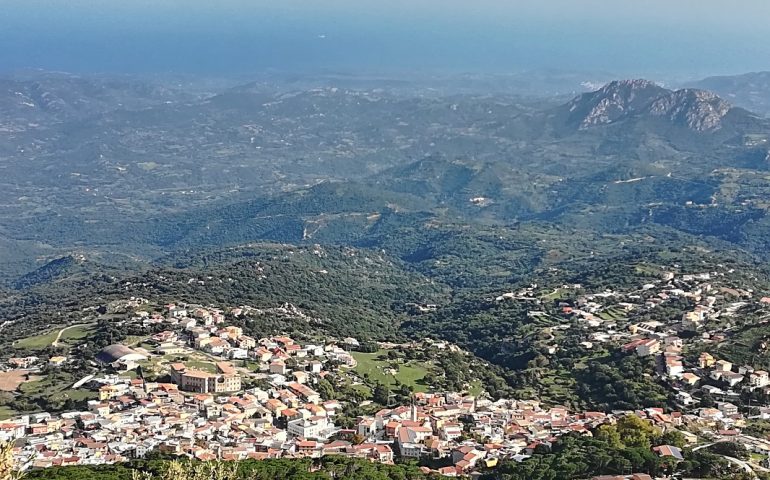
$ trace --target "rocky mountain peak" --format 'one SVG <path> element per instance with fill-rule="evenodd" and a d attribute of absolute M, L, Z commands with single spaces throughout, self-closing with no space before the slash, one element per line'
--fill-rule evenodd
<path fill-rule="evenodd" d="M 655 100 L 650 106 L 649 111 L 652 115 L 668 117 L 673 122 L 680 125 L 684 125 L 698 132 L 714 130 L 721 128 L 721 120 L 732 107 L 729 103 L 713 93 L 705 90 L 687 89 L 674 91 Z"/>
<path fill-rule="evenodd" d="M 650 81 L 642 79 L 612 81 L 597 91 L 578 96 L 566 105 L 569 112 L 569 122 L 582 130 L 597 126 L 611 124 L 632 117 L 646 116 L 667 118 L 675 125 L 684 126 L 698 132 L 712 131 L 721 128 L 721 121 L 731 108 L 730 104 L 713 93 L 705 90 L 687 89 L 672 91 L 664 88 Z"/>
<path fill-rule="evenodd" d="M 578 124 L 580 129 L 585 129 L 595 126 L 613 123 L 642 108 L 647 105 L 654 99 L 662 95 L 666 90 L 650 81 L 642 79 L 619 80 L 608 83 L 599 90 L 579 96 L 571 101 L 568 106 L 572 122 Z"/>

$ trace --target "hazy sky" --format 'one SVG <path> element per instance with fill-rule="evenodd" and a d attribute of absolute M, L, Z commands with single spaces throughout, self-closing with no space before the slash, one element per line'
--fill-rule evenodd
<path fill-rule="evenodd" d="M 592 71 L 599 70 L 622 74 L 695 75 L 770 70 L 770 0 L 380 0 L 151 0 L 0 0 L 0 70 L 28 67 L 74 71 L 246 73 L 271 68 L 300 71 L 323 69 L 350 71 L 430 71 L 509 72 L 540 68 Z"/>

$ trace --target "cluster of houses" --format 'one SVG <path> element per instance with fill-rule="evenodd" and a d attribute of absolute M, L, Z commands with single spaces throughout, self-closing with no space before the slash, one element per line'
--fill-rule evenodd
<path fill-rule="evenodd" d="M 466 475 L 477 469 L 494 467 L 501 459 L 521 460 L 533 454 L 539 445 L 549 445 L 561 435 L 571 432 L 590 435 L 590 430 L 623 414 L 639 415 L 665 429 L 681 427 L 686 418 L 680 413 L 665 413 L 659 409 L 608 414 L 597 412 L 573 413 L 564 408 L 542 408 L 538 402 L 473 398 L 456 393 L 416 394 L 411 404 L 382 409 L 371 416 L 359 417 L 352 429 L 342 429 L 334 423 L 344 406 L 339 400 L 323 400 L 309 386 L 295 382 L 266 389 L 253 388 L 236 394 L 184 393 L 176 384 L 151 382 L 108 375 L 91 380 L 91 385 L 98 385 L 99 399 L 90 402 L 88 410 L 53 415 L 48 413 L 27 415 L 0 424 L 0 441 L 15 441 L 14 455 L 19 465 L 25 469 L 72 465 L 96 465 L 140 458 L 153 451 L 205 460 L 221 459 L 230 460 L 311 457 L 342 455 L 390 463 L 397 458 L 437 460 L 443 467 L 431 470 L 447 476 Z M 660 451 L 658 455 L 667 456 L 670 451 Z"/>
<path fill-rule="evenodd" d="M 730 272 L 709 272 L 677 276 L 672 272 L 664 272 L 659 280 L 654 280 L 630 291 L 620 292 L 609 290 L 581 295 L 573 302 L 560 302 L 559 307 L 561 316 L 578 320 L 581 330 L 578 334 L 587 338 L 580 344 L 589 351 L 598 344 L 619 345 L 622 352 L 656 359 L 657 374 L 677 390 L 681 405 L 688 406 L 695 403 L 689 392 L 700 385 L 709 393 L 725 394 L 737 387 L 753 391 L 760 388 L 770 395 L 770 376 L 765 370 L 756 370 L 747 365 L 735 367 L 728 361 L 716 359 L 708 350 L 726 339 L 731 329 L 738 325 L 740 312 L 745 307 L 770 307 L 770 298 L 755 299 L 753 291 L 720 285 L 725 284 Z M 650 313 L 674 300 L 684 300 L 693 306 L 678 317 L 670 318 Z M 504 294 L 496 299 L 533 300 L 535 288 L 529 288 L 517 293 Z M 697 363 L 685 361 L 683 350 L 686 346 L 703 352 Z M 561 290 L 580 289 L 581 285 L 564 285 Z M 558 349 L 558 343 L 545 350 L 553 355 Z M 563 329 L 569 329 L 571 325 L 563 325 Z"/>
<path fill-rule="evenodd" d="M 561 435 L 572 432 L 589 435 L 591 430 L 602 423 L 614 421 L 620 413 L 570 412 L 564 408 L 544 408 L 536 401 L 492 400 L 453 393 L 417 393 L 410 404 L 393 406 L 354 420 L 353 428 L 341 428 L 336 420 L 345 406 L 344 402 L 324 398 L 313 388 L 318 381 L 341 366 L 355 366 L 355 359 L 335 342 L 322 345 L 302 344 L 287 336 L 251 339 L 237 326 L 227 325 L 223 315 L 214 309 L 169 305 L 165 314 L 138 313 L 133 320 L 169 326 L 151 337 L 155 352 L 112 344 L 97 355 L 97 361 L 121 371 L 157 357 L 198 352 L 216 359 L 213 370 L 179 361 L 167 363 L 169 382 L 154 382 L 110 373 L 88 379 L 82 386 L 98 392 L 98 398 L 89 401 L 87 410 L 54 415 L 49 413 L 32 414 L 0 423 L 0 441 L 14 441 L 14 456 L 23 468 L 41 468 L 64 465 L 90 465 L 119 462 L 142 457 L 152 450 L 204 460 L 221 459 L 229 460 L 342 455 L 393 463 L 397 458 L 420 459 L 424 464 L 445 465 L 432 470 L 446 476 L 468 475 L 479 468 L 493 468 L 501 459 L 522 460 L 533 454 L 539 445 L 550 445 Z M 651 408 L 641 412 L 622 413 L 640 415 L 664 428 L 679 428 L 684 416 Z M 234 350 L 245 350 L 249 368 L 235 366 Z M 242 388 L 246 377 L 259 379 L 260 388 Z M 342 345 L 355 346 L 355 338 L 341 340 Z"/>
<path fill-rule="evenodd" d="M 68 361 L 68 357 L 60 355 L 52 356 L 46 360 L 32 354 L 31 356 L 21 357 L 10 357 L 7 362 L 8 366 L 14 369 L 20 369 L 24 370 L 34 368 L 40 368 L 47 364 L 48 365 L 54 367 L 59 367 L 63 365 Z"/>
<path fill-rule="evenodd" d="M 286 372 L 280 365 L 291 358 L 301 359 L 319 356 L 331 357 L 340 364 L 354 366 L 356 361 L 348 351 L 336 345 L 309 345 L 301 346 L 288 337 L 277 337 L 269 339 L 258 339 L 245 335 L 241 327 L 230 325 L 225 326 L 225 313 L 220 309 L 195 305 L 182 305 L 170 304 L 165 306 L 167 313 L 150 313 L 143 311 L 138 312 L 132 320 L 147 325 L 162 324 L 170 328 L 152 336 L 150 340 L 156 344 L 154 353 L 160 355 L 177 355 L 186 353 L 191 348 L 215 356 L 231 360 L 251 360 L 263 363 L 267 362 L 271 371 L 281 374 Z M 256 309 L 245 306 L 231 309 L 229 313 L 234 317 L 253 314 Z M 287 305 L 280 308 L 289 312 L 296 308 Z M 352 338 L 350 342 L 357 342 Z M 302 312 L 294 312 L 298 315 Z"/>
<path fill-rule="evenodd" d="M 15 441 L 14 455 L 22 468 L 41 468 L 64 465 L 90 465 L 119 462 L 142 457 L 153 450 L 206 460 L 218 458 L 228 459 L 265 458 L 302 455 L 308 438 L 325 439 L 337 431 L 332 419 L 341 406 L 337 401 L 322 402 L 317 396 L 308 399 L 301 395 L 309 391 L 289 384 L 286 389 L 252 390 L 231 395 L 219 395 L 211 393 L 184 393 L 174 383 L 157 383 L 107 376 L 90 381 L 99 386 L 99 399 L 90 401 L 88 411 L 70 412 L 56 416 L 46 413 L 25 416 L 0 424 L 0 441 Z M 302 427 L 310 423 L 325 426 L 314 430 Z"/>
<path fill-rule="evenodd" d="M 238 307 L 229 311 L 196 305 L 167 304 L 159 313 L 136 309 L 129 321 L 155 327 L 146 350 L 113 344 L 98 354 L 97 361 L 118 371 L 135 369 L 149 359 L 201 354 L 213 360 L 208 370 L 197 362 L 173 361 L 163 365 L 170 381 L 161 383 L 109 374 L 85 378 L 83 385 L 99 393 L 85 411 L 27 415 L 0 423 L 0 441 L 14 441 L 14 456 L 23 468 L 114 463 L 142 457 L 152 450 L 204 460 L 228 460 L 343 455 L 390 463 L 398 458 L 419 459 L 425 464 L 444 465 L 431 470 L 446 476 L 463 476 L 482 468 L 492 468 L 502 459 L 524 460 L 565 433 L 589 434 L 597 425 L 614 422 L 621 415 L 638 415 L 664 430 L 679 429 L 693 445 L 700 439 L 687 431 L 698 431 L 713 439 L 737 439 L 759 453 L 770 454 L 770 443 L 739 433 L 747 420 L 739 411 L 733 387 L 770 390 L 769 372 L 734 366 L 704 350 L 695 366 L 683 359 L 684 337 L 707 346 L 722 339 L 723 332 L 708 329 L 714 319 L 721 325 L 751 300 L 751 292 L 712 286 L 713 273 L 681 276 L 666 273 L 661 280 L 622 294 L 610 291 L 583 295 L 577 301 L 560 305 L 562 317 L 577 319 L 586 336 L 583 348 L 592 349 L 597 342 L 618 345 L 626 354 L 656 358 L 660 377 L 670 380 L 683 411 L 667 412 L 656 408 L 629 412 L 571 412 L 561 407 L 544 408 L 536 401 L 476 398 L 456 393 L 417 393 L 410 404 L 393 406 L 356 419 L 353 428 L 341 428 L 337 420 L 346 402 L 325 399 L 313 388 L 332 371 L 345 372 L 339 366 L 354 367 L 357 363 L 346 347 L 356 346 L 355 339 L 304 345 L 285 335 L 258 339 L 245 335 L 241 327 L 227 324 L 227 318 L 253 314 L 251 307 Z M 688 298 L 695 306 L 678 319 L 633 321 L 634 314 L 649 311 L 674 298 Z M 520 292 L 500 295 L 495 301 L 526 301 L 539 306 L 535 285 Z M 694 387 L 721 399 L 713 408 L 697 408 Z M 654 453 L 680 461 L 681 452 L 674 446 L 661 446 Z M 9 359 L 14 368 L 29 368 L 40 361 L 35 357 Z M 259 379 L 260 388 L 244 388 L 246 379 Z M 284 305 L 285 314 L 302 315 L 292 306 Z M 770 408 L 761 407 L 759 415 L 770 419 Z M 553 353 L 559 348 L 556 342 L 548 351 Z M 234 366 L 248 361 L 248 368 Z M 647 476 L 624 476 L 642 480 Z M 581 289 L 580 284 L 563 287 Z"/>

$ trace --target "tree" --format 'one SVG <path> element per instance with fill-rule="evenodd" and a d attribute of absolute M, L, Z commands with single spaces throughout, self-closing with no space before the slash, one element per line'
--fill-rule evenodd
<path fill-rule="evenodd" d="M 327 400 L 334 399 L 336 394 L 334 387 L 328 380 L 324 379 L 320 379 L 316 386 L 316 389 L 322 398 Z"/>
<path fill-rule="evenodd" d="M 716 404 L 716 402 L 712 395 L 708 393 L 704 393 L 701 398 L 699 406 L 702 408 L 713 408 Z"/>
<path fill-rule="evenodd" d="M 373 395 L 372 400 L 381 405 L 386 406 L 389 404 L 390 393 L 391 393 L 389 388 L 381 382 L 377 382 L 375 386 L 373 391 Z"/>
<path fill-rule="evenodd" d="M 712 452 L 720 455 L 737 458 L 743 460 L 747 460 L 750 456 L 748 451 L 745 446 L 736 442 L 716 442 L 708 449 Z"/>
<path fill-rule="evenodd" d="M 21 472 L 17 471 L 15 467 L 13 455 L 13 445 L 10 443 L 0 443 L 0 480 L 20 480 L 22 476 Z"/>
<path fill-rule="evenodd" d="M 672 445 L 677 447 L 681 449 L 684 448 L 687 442 L 684 435 L 681 431 L 673 429 L 675 430 L 667 430 L 659 439 L 657 443 L 661 445 Z"/>
<path fill-rule="evenodd" d="M 652 444 L 652 439 L 660 436 L 660 430 L 647 421 L 635 415 L 626 415 L 618 420 L 616 427 L 624 445 L 627 447 L 650 448 Z"/>
<path fill-rule="evenodd" d="M 621 440 L 620 434 L 617 428 L 613 425 L 607 424 L 603 424 L 598 427 L 594 432 L 594 437 L 598 439 L 607 443 L 614 448 L 622 448 L 623 444 Z"/>

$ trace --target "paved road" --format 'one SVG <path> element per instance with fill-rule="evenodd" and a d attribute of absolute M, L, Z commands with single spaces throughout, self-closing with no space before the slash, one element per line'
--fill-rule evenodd
<path fill-rule="evenodd" d="M 754 477 L 756 477 L 753 467 L 748 463 L 737 458 L 728 456 L 722 455 L 726 460 L 740 467 L 750 474 Z M 729 441 L 730 440 L 720 440 L 695 447 L 692 451 L 697 451 L 702 449 L 707 448 L 717 443 Z"/>
<path fill-rule="evenodd" d="M 719 441 L 715 442 L 713 442 L 695 447 L 691 450 L 694 452 L 702 449 L 707 448 L 717 443 L 719 443 Z"/>
<path fill-rule="evenodd" d="M 756 474 L 750 464 L 746 462 L 733 457 L 723 456 L 728 461 L 739 466 L 749 473 L 754 477 L 756 477 Z"/>

